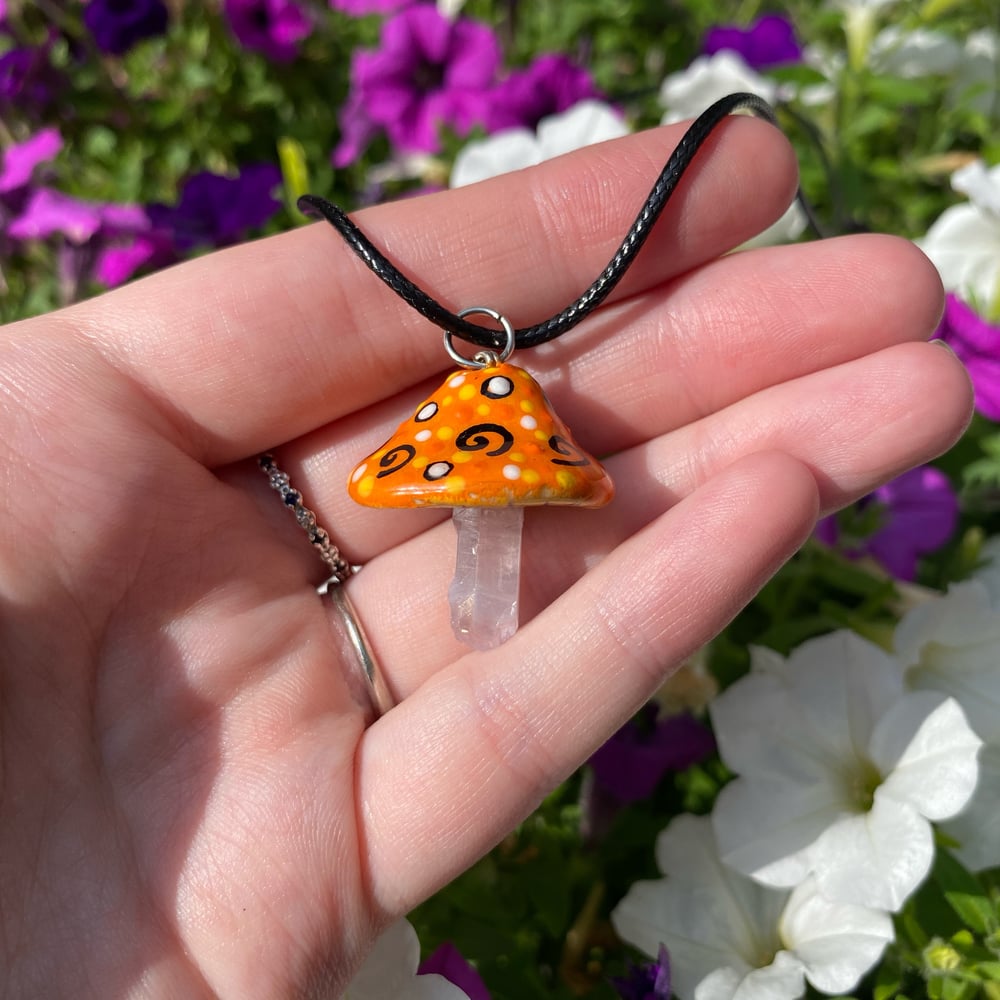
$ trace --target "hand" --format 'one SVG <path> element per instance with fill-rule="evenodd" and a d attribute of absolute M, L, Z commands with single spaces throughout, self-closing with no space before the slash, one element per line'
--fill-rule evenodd
<path fill-rule="evenodd" d="M 537 376 L 584 448 L 605 457 L 619 493 L 605 510 L 532 509 L 526 519 L 521 631 L 497 651 L 470 654 L 451 637 L 446 598 L 455 545 L 445 512 L 364 510 L 348 501 L 344 484 L 351 466 L 381 442 L 449 367 L 438 333 L 382 286 L 323 223 L 209 256 L 68 310 L 0 330 L 0 445 L 6 480 L 0 534 L 4 618 L 0 639 L 0 966 L 5 997 L 338 997 L 380 928 L 427 897 L 490 848 L 638 708 L 682 658 L 715 635 L 809 534 L 817 518 L 949 447 L 968 420 L 972 398 L 965 374 L 950 352 L 925 344 L 942 304 L 935 271 L 909 242 L 875 235 L 719 256 L 771 223 L 792 199 L 796 172 L 789 147 L 769 125 L 729 120 L 698 159 L 630 274 L 599 313 L 557 343 L 513 358 Z M 523 327 L 574 299 L 607 261 L 681 131 L 668 127 L 593 148 L 479 186 L 366 211 L 361 224 L 399 264 L 446 304 L 494 306 Z M 347 585 L 400 704 L 367 730 L 331 637 L 331 607 L 314 593 L 323 567 L 251 458 L 271 449 L 349 559 L 366 567 Z"/>

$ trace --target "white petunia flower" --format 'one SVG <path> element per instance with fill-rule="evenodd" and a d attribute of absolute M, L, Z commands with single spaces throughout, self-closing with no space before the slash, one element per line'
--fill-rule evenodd
<path fill-rule="evenodd" d="M 951 75 L 956 71 L 963 59 L 963 46 L 954 38 L 942 32 L 926 29 L 904 30 L 895 24 L 882 30 L 873 40 L 869 54 L 872 69 L 877 72 L 908 79 L 917 79 L 930 75 Z"/>
<path fill-rule="evenodd" d="M 934 852 L 931 823 L 953 817 L 968 803 L 976 784 L 979 739 L 972 731 L 956 701 L 931 691 L 904 691 L 902 670 L 884 651 L 846 630 L 804 643 L 786 660 L 771 651 L 754 650 L 752 672 L 725 690 L 710 708 L 721 756 L 731 770 L 741 775 L 721 791 L 712 818 L 724 862 L 768 885 L 792 888 L 812 874 L 827 898 L 885 910 L 897 910 L 929 872 Z"/>
<path fill-rule="evenodd" d="M 946 289 L 975 304 L 985 313 L 989 313 L 1000 297 L 1000 165 L 989 169 L 979 160 L 962 167 L 951 176 L 953 189 L 967 195 L 969 202 L 947 208 L 917 243 L 936 266 Z"/>
<path fill-rule="evenodd" d="M 753 92 L 772 104 L 778 95 L 778 87 L 775 82 L 757 73 L 737 54 L 728 50 L 722 50 L 710 56 L 700 56 L 694 59 L 686 69 L 666 77 L 661 85 L 659 99 L 666 110 L 661 123 L 669 124 L 699 115 L 717 100 L 735 92 Z"/>
<path fill-rule="evenodd" d="M 595 100 L 583 100 L 566 111 L 541 119 L 536 132 L 523 128 L 514 128 L 499 132 L 483 140 L 470 142 L 458 153 L 451 174 L 450 187 L 456 188 L 508 172 L 533 165 L 585 146 L 624 136 L 629 131 L 620 113 L 608 105 Z"/>
<path fill-rule="evenodd" d="M 962 107 L 989 116 L 995 113 L 998 101 L 997 84 L 998 65 L 1000 61 L 1000 35 L 990 29 L 982 29 L 969 35 L 964 44 L 962 58 L 955 71 L 947 102 L 953 107 Z"/>
<path fill-rule="evenodd" d="M 1000 745 L 1000 613 L 996 610 L 987 587 L 978 580 L 951 585 L 946 595 L 911 610 L 900 622 L 894 635 L 894 649 L 905 673 L 905 685 L 913 690 L 929 690 L 953 697 L 963 708 L 975 733 L 988 744 Z"/>
<path fill-rule="evenodd" d="M 465 0 L 436 0 L 436 4 L 438 12 L 443 17 L 450 21 L 454 21 L 458 16 L 465 4 Z"/>
<path fill-rule="evenodd" d="M 738 249 L 745 250 L 794 242 L 802 233 L 807 225 L 806 215 L 797 198 L 777 221 L 757 235 L 741 245 Z"/>
<path fill-rule="evenodd" d="M 675 994 L 682 1000 L 792 1000 L 804 994 L 806 978 L 817 988 L 834 994 L 850 990 L 879 957 L 893 935 L 891 919 L 884 913 L 849 904 L 832 903 L 819 896 L 815 882 L 809 879 L 790 893 L 767 888 L 732 870 L 720 862 L 709 818 L 686 815 L 676 818 L 657 840 L 657 862 L 667 878 L 635 883 L 611 915 L 618 935 L 653 957 L 662 943 L 668 947 Z"/>
<path fill-rule="evenodd" d="M 905 670 L 905 682 L 911 689 L 935 691 L 952 697 L 962 706 L 976 734 L 987 743 L 979 760 L 980 780 L 969 807 L 953 821 L 942 826 L 943 831 L 962 845 L 956 852 L 962 862 L 974 871 L 1000 865 L 1000 615 L 997 588 L 999 581 L 994 570 L 983 579 L 953 585 L 945 596 L 915 608 L 902 619 L 895 633 L 895 650 Z M 996 552 L 995 540 L 983 548 Z"/>
<path fill-rule="evenodd" d="M 992 607 L 1000 609 L 1000 536 L 992 536 L 984 542 L 979 553 L 982 564 L 973 573 L 972 578 L 987 589 Z"/>
<path fill-rule="evenodd" d="M 961 846 L 953 851 L 965 867 L 974 872 L 982 871 L 1000 866 L 1000 746 L 986 745 L 981 752 L 979 759 L 979 782 L 970 804 L 954 819 L 941 825 L 942 832 Z"/>
<path fill-rule="evenodd" d="M 465 992 L 438 974 L 417 975 L 420 954 L 419 941 L 415 930 L 406 919 L 402 918 L 388 927 L 377 940 L 363 965 L 349 984 L 343 1000 L 470 1000 Z"/>
<path fill-rule="evenodd" d="M 894 2 L 894 0 L 833 0 L 832 5 L 843 13 L 843 27 L 847 43 L 848 59 L 851 66 L 859 70 L 866 63 L 875 32 L 877 13 L 879 9 Z"/>

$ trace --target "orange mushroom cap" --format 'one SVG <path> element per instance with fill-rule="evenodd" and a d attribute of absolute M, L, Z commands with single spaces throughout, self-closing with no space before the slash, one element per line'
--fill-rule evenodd
<path fill-rule="evenodd" d="M 566 427 L 553 411 L 541 387 L 528 372 L 514 365 L 501 363 L 479 369 L 461 369 L 450 373 L 440 388 L 417 407 L 413 415 L 401 424 L 392 438 L 355 468 L 349 480 L 348 493 L 357 502 L 370 507 L 403 508 L 426 506 L 491 506 L 557 504 L 600 508 L 614 497 L 614 484 L 600 463 L 577 445 Z"/>

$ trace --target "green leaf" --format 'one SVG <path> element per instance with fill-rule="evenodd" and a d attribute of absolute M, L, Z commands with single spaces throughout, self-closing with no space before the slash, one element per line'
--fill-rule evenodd
<path fill-rule="evenodd" d="M 902 986 L 902 979 L 898 967 L 893 963 L 884 963 L 879 969 L 873 991 L 873 1000 L 890 1000 L 897 996 Z"/>
<path fill-rule="evenodd" d="M 996 914 L 995 909 L 982 885 L 957 859 L 950 851 L 939 847 L 933 870 L 933 880 L 940 888 L 947 903 L 967 927 L 980 934 L 985 934 L 996 926 Z"/>

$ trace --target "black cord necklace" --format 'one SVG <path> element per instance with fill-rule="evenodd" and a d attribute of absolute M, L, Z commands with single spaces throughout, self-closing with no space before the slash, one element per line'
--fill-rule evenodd
<path fill-rule="evenodd" d="M 739 92 L 715 103 L 693 123 L 674 150 L 618 250 L 596 280 L 577 300 L 544 322 L 519 330 L 492 308 L 472 307 L 453 314 L 400 272 L 340 209 L 323 199 L 309 194 L 298 200 L 303 213 L 324 217 L 377 276 L 412 307 L 444 330 L 445 349 L 460 367 L 414 409 L 388 441 L 356 466 L 348 481 L 349 496 L 365 506 L 393 508 L 451 506 L 458 535 L 456 574 L 449 591 L 453 630 L 460 640 L 478 648 L 491 648 L 511 637 L 517 629 L 518 579 L 523 507 L 544 504 L 601 508 L 612 499 L 615 487 L 601 463 L 576 443 L 570 431 L 552 409 L 541 387 L 527 371 L 506 361 L 515 348 L 529 348 L 563 335 L 598 307 L 626 273 L 701 145 L 729 113 L 742 107 L 776 124 L 773 109 L 758 96 Z M 452 337 L 460 337 L 482 348 L 470 359 L 453 350 Z M 466 321 L 469 314 L 487 314 L 502 327 L 502 333 Z M 819 230 L 800 192 L 798 197 L 815 229 Z"/>
<path fill-rule="evenodd" d="M 534 347 L 551 340 L 570 330 L 599 306 L 619 282 L 635 259 L 695 155 L 714 129 L 733 111 L 745 109 L 777 126 L 775 112 L 765 100 L 751 93 L 736 93 L 718 100 L 695 120 L 672 153 L 618 249 L 602 272 L 580 297 L 557 314 L 540 323 L 514 331 L 514 346 L 519 349 Z M 448 310 L 407 277 L 381 253 L 344 211 L 322 197 L 308 194 L 298 198 L 298 207 L 307 216 L 326 219 L 367 266 L 400 297 L 437 326 L 480 347 L 495 351 L 504 350 L 504 334 L 479 326 Z M 797 197 L 814 232 L 823 235 L 811 208 L 799 190 Z"/>

